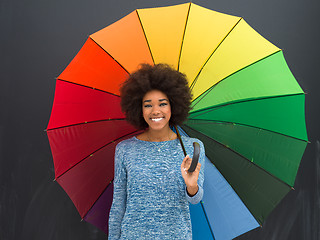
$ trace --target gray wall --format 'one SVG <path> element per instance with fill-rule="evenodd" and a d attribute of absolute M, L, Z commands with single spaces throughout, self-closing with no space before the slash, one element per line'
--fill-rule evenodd
<path fill-rule="evenodd" d="M 105 235 L 86 222 L 80 222 L 80 217 L 72 203 L 59 185 L 53 181 L 54 173 L 52 158 L 47 138 L 44 130 L 48 122 L 54 95 L 55 79 L 63 70 L 83 45 L 88 35 L 114 22 L 137 8 L 171 5 L 185 1 L 145 0 L 57 0 L 53 1 L 45 0 L 0 0 L 0 28 L 1 32 L 0 45 L 0 163 L 0 240 L 30 239 L 34 240 L 53 239 L 57 240 L 70 239 L 106 239 Z M 194 3 L 218 11 L 244 17 L 247 22 L 266 38 L 284 50 L 286 60 L 296 78 L 306 93 L 306 115 L 309 138 L 311 142 L 307 148 L 296 179 L 295 190 L 289 193 L 267 220 L 263 226 L 237 239 L 320 240 L 320 189 L 320 147 L 319 114 L 320 92 L 318 72 L 320 64 L 318 55 L 320 38 L 318 13 L 320 9 L 320 2 L 315 0 L 267 0 L 199 0 Z"/>

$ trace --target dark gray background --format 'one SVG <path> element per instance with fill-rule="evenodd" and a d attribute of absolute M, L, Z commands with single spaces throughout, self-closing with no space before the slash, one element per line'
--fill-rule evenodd
<path fill-rule="evenodd" d="M 88 35 L 116 21 L 137 8 L 171 5 L 186 1 L 146 0 L 36 0 L 22 1 L 12 0 L 0 0 L 0 62 L 1 76 L 0 87 L 0 240 L 30 239 L 35 240 L 52 239 L 56 240 L 73 239 L 106 239 L 105 235 L 87 222 L 80 222 L 80 217 L 72 203 L 59 185 L 53 181 L 54 173 L 52 158 L 47 138 L 44 130 L 48 122 L 54 95 L 55 79 L 64 69 L 83 45 Z M 318 14 L 320 10 L 320 2 L 316 0 L 206 0 L 197 0 L 196 4 L 218 11 L 242 17 L 262 35 L 283 50 L 288 64 L 296 78 L 306 93 L 306 115 L 309 138 L 311 142 L 307 148 L 296 179 L 295 190 L 289 193 L 267 220 L 263 227 L 243 235 L 237 239 L 316 240 L 320 239 L 320 176 L 319 85 L 318 71 L 320 66 L 319 55 L 320 29 Z"/>

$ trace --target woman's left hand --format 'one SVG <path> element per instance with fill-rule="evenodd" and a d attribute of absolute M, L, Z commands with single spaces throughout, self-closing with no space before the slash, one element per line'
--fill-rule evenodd
<path fill-rule="evenodd" d="M 188 170 L 190 167 L 192 160 L 188 155 L 183 159 L 183 161 L 181 165 L 181 173 L 187 187 L 187 192 L 188 192 L 190 196 L 192 196 L 196 194 L 198 190 L 198 186 L 197 181 L 198 179 L 201 166 L 201 165 L 198 161 L 198 163 L 194 172 L 188 172 Z"/>

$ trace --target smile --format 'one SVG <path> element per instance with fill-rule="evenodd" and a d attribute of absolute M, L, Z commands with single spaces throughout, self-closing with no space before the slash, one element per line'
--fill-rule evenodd
<path fill-rule="evenodd" d="M 156 122 L 160 121 L 165 118 L 162 117 L 160 118 L 152 118 L 150 119 L 154 122 Z"/>

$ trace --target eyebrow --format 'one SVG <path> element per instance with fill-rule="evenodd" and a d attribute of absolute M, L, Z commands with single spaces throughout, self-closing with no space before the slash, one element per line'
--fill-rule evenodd
<path fill-rule="evenodd" d="M 168 99 L 159 99 L 159 102 L 166 101 L 168 101 Z M 151 100 L 145 100 L 142 102 L 151 102 Z"/>

